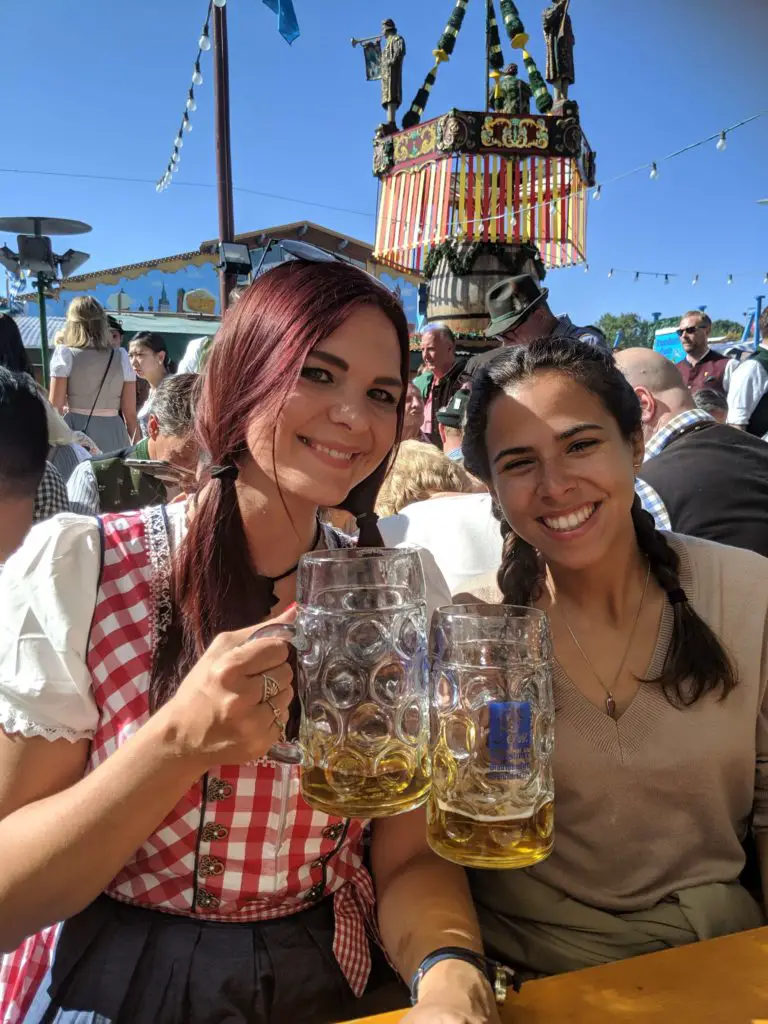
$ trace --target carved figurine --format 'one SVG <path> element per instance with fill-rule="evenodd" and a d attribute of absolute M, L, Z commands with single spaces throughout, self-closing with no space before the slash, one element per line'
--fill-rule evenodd
<path fill-rule="evenodd" d="M 547 52 L 546 70 L 545 77 L 554 87 L 556 101 L 567 99 L 569 85 L 575 83 L 574 56 L 575 39 L 568 9 L 570 0 L 556 0 L 543 12 L 543 23 Z"/>
<path fill-rule="evenodd" d="M 502 70 L 498 85 L 498 95 L 494 97 L 494 108 L 497 112 L 521 116 L 530 114 L 530 102 L 533 94 L 529 84 L 517 77 L 518 67 L 515 63 L 511 63 Z"/>
<path fill-rule="evenodd" d="M 383 48 L 381 58 L 381 103 L 387 114 L 387 123 L 396 125 L 396 113 L 402 102 L 402 71 L 406 50 L 404 38 L 397 34 L 396 25 L 392 19 L 387 19 L 382 23 L 383 35 Z"/>

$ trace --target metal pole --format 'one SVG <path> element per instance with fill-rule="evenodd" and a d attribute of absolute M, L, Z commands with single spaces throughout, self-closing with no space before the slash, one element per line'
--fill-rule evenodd
<path fill-rule="evenodd" d="M 228 8 L 213 5 L 213 16 L 215 111 L 216 166 L 217 180 L 219 232 L 219 242 L 232 242 L 235 235 L 231 161 L 227 13 Z M 220 276 L 220 294 L 221 316 L 226 312 L 230 292 L 236 282 L 235 276 L 221 271 Z"/>
<path fill-rule="evenodd" d="M 760 327 L 759 323 L 762 311 L 763 300 L 766 296 L 760 295 L 756 297 L 755 324 L 755 329 L 754 333 L 755 341 L 755 350 L 759 347 L 761 339 L 760 332 Z"/>
<path fill-rule="evenodd" d="M 47 326 L 47 316 L 45 300 L 45 292 L 46 280 L 44 275 L 38 275 L 37 284 L 39 307 L 41 356 L 42 367 L 41 372 L 43 386 L 47 391 L 50 383 L 48 339 Z"/>

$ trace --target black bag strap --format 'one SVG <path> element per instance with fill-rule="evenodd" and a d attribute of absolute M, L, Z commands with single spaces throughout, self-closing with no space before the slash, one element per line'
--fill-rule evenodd
<path fill-rule="evenodd" d="M 88 428 L 96 405 L 98 401 L 111 365 L 115 353 L 115 349 L 111 348 L 110 355 L 90 412 L 87 418 L 83 433 L 87 434 Z"/>

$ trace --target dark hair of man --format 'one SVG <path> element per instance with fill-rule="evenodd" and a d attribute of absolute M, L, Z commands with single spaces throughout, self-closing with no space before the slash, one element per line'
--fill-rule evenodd
<path fill-rule="evenodd" d="M 34 386 L 25 374 L 15 373 L 0 365 L 0 499 L 17 499 L 34 497 L 44 471 L 49 448 L 47 422 L 45 407 Z"/>
<path fill-rule="evenodd" d="M 714 389 L 701 389 L 693 394 L 693 398 L 696 405 L 699 409 L 707 412 L 728 410 L 728 404 L 727 399 L 721 392 Z"/>
<path fill-rule="evenodd" d="M 26 373 L 32 376 L 33 372 L 31 363 L 27 352 L 24 347 L 20 331 L 17 324 L 13 318 L 6 314 L 0 314 L 0 365 L 15 373 Z"/>
<path fill-rule="evenodd" d="M 200 377 L 192 372 L 166 376 L 156 389 L 151 399 L 150 414 L 157 418 L 160 433 L 166 436 L 182 437 L 188 433 L 193 427 L 194 402 Z"/>
<path fill-rule="evenodd" d="M 490 485 L 491 471 L 486 443 L 486 432 L 491 404 L 501 393 L 541 374 L 559 374 L 578 384 L 597 398 L 616 422 L 624 439 L 629 443 L 641 432 L 641 407 L 634 390 L 615 364 L 612 355 L 581 342 L 551 338 L 535 340 L 530 345 L 507 350 L 481 369 L 475 377 L 468 408 L 463 447 L 465 469 Z M 688 599 L 673 601 L 674 623 L 667 660 L 657 680 L 642 680 L 658 684 L 674 707 L 690 706 L 708 692 L 719 689 L 724 698 L 738 682 L 730 658 L 709 626 L 698 616 Z M 540 596 L 544 579 L 542 562 L 535 548 L 512 532 L 506 521 L 502 520 L 503 554 L 497 581 L 506 605 L 530 605 Z M 639 548 L 648 560 L 652 574 L 668 596 L 681 591 L 678 556 L 635 495 L 631 513 Z"/>
<path fill-rule="evenodd" d="M 111 315 L 107 315 L 106 317 L 109 329 L 117 331 L 122 339 L 125 333 L 124 329 L 119 321 L 115 317 Z"/>
<path fill-rule="evenodd" d="M 712 321 L 708 314 L 700 310 L 694 310 L 684 313 L 681 318 L 681 321 L 690 317 L 699 317 L 699 322 L 698 326 L 706 328 L 711 327 Z"/>

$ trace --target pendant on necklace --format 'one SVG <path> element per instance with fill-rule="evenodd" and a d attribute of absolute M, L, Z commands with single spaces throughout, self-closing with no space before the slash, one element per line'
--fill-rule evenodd
<path fill-rule="evenodd" d="M 611 718 L 615 718 L 616 708 L 616 703 L 613 694 L 609 691 L 607 694 L 605 704 L 607 713 Z"/>

